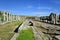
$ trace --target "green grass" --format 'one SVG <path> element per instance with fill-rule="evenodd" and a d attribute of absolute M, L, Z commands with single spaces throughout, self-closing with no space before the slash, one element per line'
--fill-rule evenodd
<path fill-rule="evenodd" d="M 9 22 L 5 24 L 1 25 L 0 26 L 0 36 L 1 40 L 10 40 L 14 34 L 14 30 L 18 25 L 22 23 L 22 21 L 15 21 L 13 22 Z"/>
<path fill-rule="evenodd" d="M 17 40 L 34 40 L 34 35 L 32 31 L 32 28 L 27 29 L 29 30 L 22 30 L 17 38 Z"/>

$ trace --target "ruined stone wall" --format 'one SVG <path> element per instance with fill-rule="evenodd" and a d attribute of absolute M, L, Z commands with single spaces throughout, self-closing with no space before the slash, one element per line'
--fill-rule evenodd
<path fill-rule="evenodd" d="M 59 22 L 59 16 L 57 14 L 53 13 L 51 15 L 50 13 L 51 20 L 53 23 L 54 24 L 59 24 L 58 20 Z"/>

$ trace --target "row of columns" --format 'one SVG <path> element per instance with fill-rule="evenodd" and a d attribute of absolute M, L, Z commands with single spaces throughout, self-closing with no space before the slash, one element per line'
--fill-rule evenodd
<path fill-rule="evenodd" d="M 18 15 L 14 15 L 10 14 L 7 12 L 3 12 L 3 22 L 13 21 L 17 21 L 20 20 L 20 16 Z"/>

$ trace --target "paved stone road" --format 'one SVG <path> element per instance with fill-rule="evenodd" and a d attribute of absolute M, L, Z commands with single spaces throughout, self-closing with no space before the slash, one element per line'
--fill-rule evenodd
<path fill-rule="evenodd" d="M 37 27 L 32 27 L 34 33 L 35 39 L 36 40 L 49 40 L 48 37 L 44 37 L 44 34 L 40 31 L 39 31 Z"/>
<path fill-rule="evenodd" d="M 49 24 L 36 21 L 33 21 L 34 25 L 35 26 L 41 28 L 39 27 L 47 28 L 45 29 L 49 28 L 50 30 L 50 28 L 54 30 L 48 32 L 52 33 L 59 33 L 60 35 L 60 31 L 56 31 L 56 30 L 60 30 L 60 26 L 54 25 Z M 56 38 L 59 38 L 60 37 L 60 36 L 56 36 Z M 51 37 L 48 38 L 53 39 Z M 60 39 L 59 39 L 59 40 L 60 40 Z"/>
<path fill-rule="evenodd" d="M 35 40 L 42 40 L 42 38 L 41 38 L 39 33 L 37 32 L 39 31 L 35 31 L 37 30 L 33 27 L 32 27 L 34 34 Z"/>

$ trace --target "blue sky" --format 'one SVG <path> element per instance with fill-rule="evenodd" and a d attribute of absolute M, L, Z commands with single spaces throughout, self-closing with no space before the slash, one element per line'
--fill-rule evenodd
<path fill-rule="evenodd" d="M 52 12 L 57 13 L 55 14 L 59 14 L 60 12 L 60 0 L 0 0 L 0 10 L 4 11 L 8 11 L 9 12 L 16 15 L 23 15 L 36 16 L 44 16 L 48 15 Z"/>

